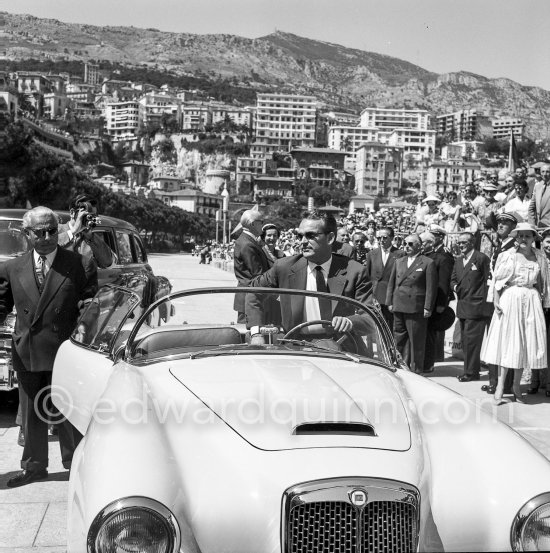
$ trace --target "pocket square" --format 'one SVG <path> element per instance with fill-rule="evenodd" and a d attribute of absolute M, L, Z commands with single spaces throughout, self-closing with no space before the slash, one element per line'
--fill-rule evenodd
<path fill-rule="evenodd" d="M 424 270 L 421 268 L 417 268 L 415 272 L 421 272 Z"/>
<path fill-rule="evenodd" d="M 472 264 L 471 269 L 473 271 L 477 271 L 477 266 L 476 268 L 475 264 Z"/>

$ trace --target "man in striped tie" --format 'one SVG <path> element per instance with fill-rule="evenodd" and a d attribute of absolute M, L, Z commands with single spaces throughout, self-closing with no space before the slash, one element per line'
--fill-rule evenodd
<path fill-rule="evenodd" d="M 7 487 L 16 487 L 47 478 L 48 454 L 48 429 L 49 393 L 55 356 L 61 343 L 71 335 L 78 319 L 80 302 L 94 295 L 98 280 L 87 278 L 81 255 L 58 247 L 58 220 L 56 214 L 48 208 L 40 206 L 25 213 L 23 220 L 23 228 L 33 249 L 28 253 L 0 264 L 0 322 L 15 308 L 18 312 L 13 336 L 12 361 L 18 378 L 25 442 L 21 463 L 22 470 L 7 481 Z M 65 468 L 70 468 L 73 453 L 80 436 L 68 421 L 59 423 L 59 438 L 62 461 Z"/>

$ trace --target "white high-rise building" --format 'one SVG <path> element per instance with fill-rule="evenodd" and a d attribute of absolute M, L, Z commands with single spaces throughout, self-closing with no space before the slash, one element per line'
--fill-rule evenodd
<path fill-rule="evenodd" d="M 136 133 L 139 123 L 139 102 L 134 100 L 130 101 L 107 103 L 105 107 L 106 130 L 113 142 L 136 139 Z"/>
<path fill-rule="evenodd" d="M 267 157 L 275 151 L 289 151 L 294 147 L 315 147 L 317 103 L 315 96 L 276 93 L 258 93 L 257 98 L 255 129 L 256 140 L 251 147 L 251 156 L 256 157 Z"/>

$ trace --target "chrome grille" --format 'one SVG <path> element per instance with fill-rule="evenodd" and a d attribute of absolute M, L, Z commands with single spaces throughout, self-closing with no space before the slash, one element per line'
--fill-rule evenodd
<path fill-rule="evenodd" d="M 282 535 L 285 553 L 408 553 L 417 550 L 420 506 L 420 495 L 416 488 L 400 482 L 367 478 L 323 480 L 301 484 L 285 491 Z M 359 502 L 352 500 L 356 491 L 362 491 L 367 500 Z"/>
<path fill-rule="evenodd" d="M 291 536 L 291 553 L 341 552 L 356 551 L 356 545 L 358 522 L 357 511 L 351 504 L 342 502 L 323 502 L 321 503 L 312 503 L 300 505 L 292 509 L 289 524 L 289 532 Z"/>
<path fill-rule="evenodd" d="M 367 504 L 362 519 L 364 544 L 363 552 L 372 552 L 389 553 L 396 552 L 410 552 L 416 550 L 415 537 L 417 533 L 416 513 L 413 505 L 404 503 L 387 501 L 380 501 Z"/>

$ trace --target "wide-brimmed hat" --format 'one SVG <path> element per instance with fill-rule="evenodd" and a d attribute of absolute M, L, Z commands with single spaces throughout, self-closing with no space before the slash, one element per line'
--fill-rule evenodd
<path fill-rule="evenodd" d="M 431 201 L 434 202 L 441 203 L 441 199 L 433 195 L 428 195 L 423 201 L 422 199 L 422 203 L 426 203 Z"/>
<path fill-rule="evenodd" d="M 510 236 L 516 238 L 518 233 L 524 231 L 528 231 L 532 232 L 537 240 L 542 240 L 542 238 L 534 226 L 526 222 L 521 222 L 517 224 L 514 230 L 510 232 Z"/>
<path fill-rule="evenodd" d="M 447 306 L 443 312 L 441 313 L 434 312 L 430 318 L 429 317 L 428 325 L 431 330 L 440 331 L 445 331 L 449 329 L 454 324 L 455 320 L 455 313 L 451 307 Z"/>
<path fill-rule="evenodd" d="M 498 191 L 498 189 L 496 185 L 489 183 L 485 183 L 484 185 L 483 183 L 482 190 L 485 191 Z"/>

